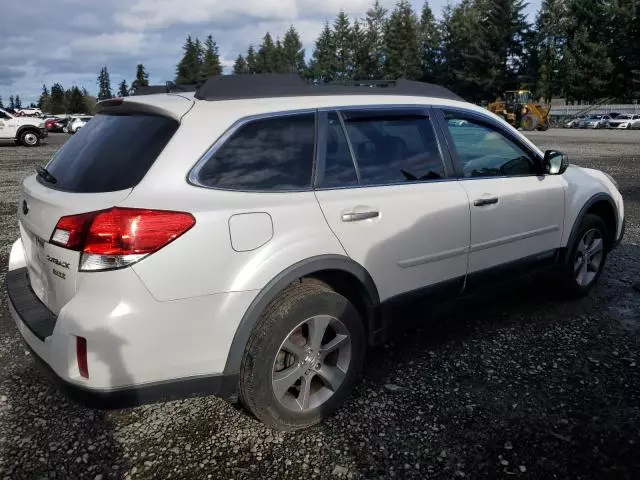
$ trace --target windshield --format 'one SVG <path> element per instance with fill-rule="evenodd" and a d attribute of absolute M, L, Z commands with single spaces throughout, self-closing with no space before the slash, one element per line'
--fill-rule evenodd
<path fill-rule="evenodd" d="M 179 125 L 176 120 L 162 116 L 137 114 L 133 115 L 114 115 L 98 114 L 63 145 L 47 165 L 48 172 L 57 180 L 55 184 L 45 183 L 48 187 L 70 192 L 83 193 L 110 192 L 131 188 L 139 183 L 172 137 Z M 45 181 L 38 176 L 40 182 Z"/>

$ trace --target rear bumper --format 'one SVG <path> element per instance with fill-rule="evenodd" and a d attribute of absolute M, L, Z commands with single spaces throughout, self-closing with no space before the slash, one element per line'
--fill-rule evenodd
<path fill-rule="evenodd" d="M 39 299 L 31 289 L 21 241 L 17 240 L 11 250 L 6 285 L 9 296 L 9 310 L 26 345 L 51 379 L 71 398 L 87 406 L 98 408 L 116 408 L 204 395 L 214 395 L 234 401 L 236 397 L 237 372 L 225 372 L 224 367 L 235 330 L 234 319 L 238 322 L 255 295 L 238 292 L 165 302 L 156 302 L 131 268 L 80 278 L 75 296 L 55 316 Z M 80 375 L 76 354 L 76 337 L 86 338 L 89 379 Z"/>

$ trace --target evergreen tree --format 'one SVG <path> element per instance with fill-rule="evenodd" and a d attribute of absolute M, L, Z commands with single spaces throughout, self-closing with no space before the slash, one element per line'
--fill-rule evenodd
<path fill-rule="evenodd" d="M 42 91 L 42 92 L 39 98 L 38 104 L 38 108 L 39 108 L 45 111 L 48 110 L 48 104 L 50 95 L 46 85 L 43 84 Z"/>
<path fill-rule="evenodd" d="M 536 42 L 539 46 L 538 51 L 539 67 L 538 72 L 538 90 L 543 99 L 550 101 L 554 95 L 561 93 L 562 84 L 559 71 L 563 53 L 567 40 L 570 17 L 567 2 L 563 0 L 543 0 L 536 21 Z"/>
<path fill-rule="evenodd" d="M 387 21 L 387 10 L 382 7 L 379 0 L 375 0 L 371 8 L 367 11 L 366 18 L 366 45 L 368 60 L 367 64 L 363 71 L 367 79 L 382 79 L 384 75 L 385 46 L 384 39 Z"/>
<path fill-rule="evenodd" d="M 332 35 L 335 54 L 335 73 L 337 79 L 353 79 L 353 51 L 352 32 L 349 19 L 345 12 L 341 11 L 334 22 Z"/>
<path fill-rule="evenodd" d="M 84 97 L 81 90 L 77 86 L 73 86 L 69 91 L 67 98 L 67 111 L 71 113 L 83 113 L 86 111 L 86 107 Z"/>
<path fill-rule="evenodd" d="M 221 75 L 223 71 L 219 55 L 219 48 L 211 35 L 208 35 L 205 41 L 201 73 L 201 80 L 204 80 L 212 76 Z"/>
<path fill-rule="evenodd" d="M 98 78 L 98 99 L 101 100 L 113 98 L 110 81 L 110 76 L 107 67 L 103 66 L 100 71 Z"/>
<path fill-rule="evenodd" d="M 22 109 L 22 102 L 19 95 L 16 95 L 15 99 L 14 100 L 14 108 L 17 110 Z"/>
<path fill-rule="evenodd" d="M 309 68 L 309 75 L 315 82 L 329 82 L 333 80 L 337 77 L 337 69 L 335 59 L 335 46 L 332 32 L 327 20 L 323 29 L 315 43 L 315 49 L 313 53 Z"/>
<path fill-rule="evenodd" d="M 618 0 L 614 2 L 606 2 L 604 18 L 608 20 L 606 29 L 608 33 L 608 38 L 610 57 L 613 63 L 613 69 L 610 88 L 613 93 L 627 101 L 640 98 L 640 0 Z"/>
<path fill-rule="evenodd" d="M 54 83 L 51 88 L 50 93 L 49 106 L 50 113 L 55 115 L 67 112 L 65 96 L 65 92 L 62 86 L 58 83 Z"/>
<path fill-rule="evenodd" d="M 238 75 L 243 74 L 247 74 L 249 73 L 248 66 L 246 61 L 242 55 L 238 55 L 233 67 L 233 74 Z"/>
<path fill-rule="evenodd" d="M 127 83 L 125 79 L 123 79 L 119 85 L 118 94 L 119 97 L 125 97 L 129 95 L 129 89 Z"/>
<path fill-rule="evenodd" d="M 370 79 L 370 77 L 368 69 L 370 65 L 369 54 L 369 49 L 367 43 L 367 32 L 362 27 L 360 22 L 356 19 L 353 24 L 351 32 L 351 46 L 353 66 L 353 79 L 358 80 L 363 80 Z"/>
<path fill-rule="evenodd" d="M 2 97 L 0 94 L 0 108 L 4 108 L 3 99 L 2 101 Z"/>
<path fill-rule="evenodd" d="M 386 26 L 384 51 L 385 55 L 385 61 L 384 70 L 386 78 L 393 79 L 401 78 L 416 79 L 421 76 L 421 64 L 419 42 L 419 26 L 417 17 L 409 1 L 405 0 L 400 0 L 392 12 Z"/>
<path fill-rule="evenodd" d="M 277 62 L 278 52 L 271 36 L 269 32 L 267 32 L 264 37 L 256 56 L 256 60 L 255 73 L 273 73 L 277 72 Z"/>
<path fill-rule="evenodd" d="M 282 60 L 285 73 L 297 73 L 302 74 L 306 68 L 304 56 L 305 53 L 298 33 L 292 24 L 286 33 L 285 33 L 282 44 Z"/>
<path fill-rule="evenodd" d="M 145 87 L 149 86 L 148 76 L 149 76 L 143 64 L 138 64 L 136 68 L 136 78 L 132 83 L 131 88 L 134 90 L 141 87 Z"/>
<path fill-rule="evenodd" d="M 258 73 L 257 70 L 257 60 L 255 50 L 253 46 L 254 45 L 250 45 L 248 49 L 246 58 L 247 68 L 247 73 L 253 74 Z"/>
<path fill-rule="evenodd" d="M 284 52 L 283 48 L 282 43 L 278 37 L 275 43 L 275 58 L 274 73 L 287 73 L 287 70 L 284 58 Z"/>
<path fill-rule="evenodd" d="M 194 41 L 189 34 L 183 46 L 183 57 L 177 65 L 175 82 L 178 84 L 193 84 L 197 83 L 199 77 L 199 73 L 201 69 L 201 58 L 200 43 L 198 39 Z"/>
<path fill-rule="evenodd" d="M 13 95 L 10 95 L 9 100 L 9 109 L 11 110 L 15 110 L 15 101 Z"/>
<path fill-rule="evenodd" d="M 432 11 L 427 0 L 425 2 L 422 9 L 419 28 L 419 42 L 422 76 L 422 80 L 430 82 L 435 82 L 439 77 L 440 35 L 439 29 Z"/>

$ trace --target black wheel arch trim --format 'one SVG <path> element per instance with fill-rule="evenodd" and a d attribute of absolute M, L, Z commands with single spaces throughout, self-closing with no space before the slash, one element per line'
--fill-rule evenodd
<path fill-rule="evenodd" d="M 329 254 L 312 257 L 301 261 L 284 270 L 272 279 L 256 296 L 244 314 L 234 336 L 228 355 L 224 371 L 224 375 L 236 375 L 240 370 L 244 351 L 250 335 L 260 316 L 269 303 L 284 289 L 293 282 L 301 278 L 323 271 L 336 270 L 351 274 L 359 280 L 366 292 L 373 307 L 377 307 L 380 303 L 378 291 L 372 278 L 365 268 L 353 260 L 345 256 Z"/>
<path fill-rule="evenodd" d="M 41 130 L 37 127 L 33 125 L 24 125 L 20 127 L 19 127 L 16 133 L 16 139 L 20 139 L 21 135 L 26 131 L 32 131 L 36 134 L 37 134 L 38 138 L 42 139 L 43 137 Z"/>
<path fill-rule="evenodd" d="M 605 200 L 613 208 L 615 219 L 615 230 L 612 232 L 613 236 L 611 247 L 615 245 L 617 238 L 617 234 L 619 223 L 620 225 L 619 212 L 613 199 L 608 193 L 601 192 L 592 196 L 583 206 L 576 217 L 567 242 L 567 248 L 569 248 L 572 244 L 583 219 L 591 207 L 597 203 Z"/>

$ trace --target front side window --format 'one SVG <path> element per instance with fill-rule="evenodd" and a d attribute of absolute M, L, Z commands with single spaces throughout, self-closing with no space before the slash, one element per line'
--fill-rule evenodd
<path fill-rule="evenodd" d="M 446 174 L 436 136 L 429 118 L 421 113 L 402 113 L 391 111 L 363 111 L 343 111 L 345 125 L 356 159 L 361 185 L 380 185 L 442 179 Z"/>
<path fill-rule="evenodd" d="M 272 117 L 251 121 L 239 128 L 214 154 L 203 166 L 198 173 L 198 180 L 202 185 L 219 188 L 238 190 L 271 191 L 301 190 L 310 188 L 312 176 L 315 132 L 315 115 L 311 113 Z"/>
<path fill-rule="evenodd" d="M 528 154 L 520 147 L 496 129 L 477 120 L 453 113 L 445 112 L 446 123 L 461 164 L 463 176 L 466 178 L 508 176 L 524 176 L 538 174 L 536 166 Z"/>

